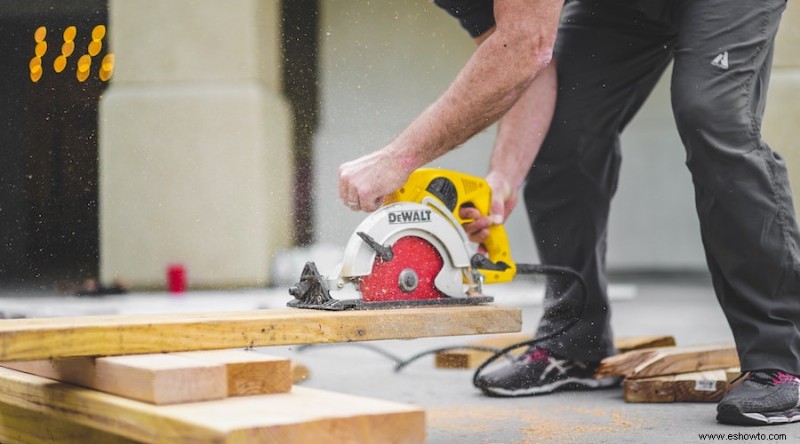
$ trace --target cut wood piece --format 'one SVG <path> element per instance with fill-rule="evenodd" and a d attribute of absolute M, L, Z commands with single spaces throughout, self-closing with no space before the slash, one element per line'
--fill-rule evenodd
<path fill-rule="evenodd" d="M 100 430 L 73 422 L 65 420 L 60 417 L 22 408 L 4 403 L 0 403 L 0 442 L 5 443 L 45 444 L 65 443 L 98 444 L 134 444 L 138 442 Z"/>
<path fill-rule="evenodd" d="M 732 343 L 675 347 L 663 347 L 632 351 L 607 358 L 602 361 L 596 373 L 597 377 L 616 376 L 624 376 L 630 378 L 637 378 L 694 372 L 708 370 L 723 369 L 739 365 L 737 351 Z"/>
<path fill-rule="evenodd" d="M 82 386 L 125 397 L 155 404 L 171 404 L 201 401 L 224 398 L 227 393 L 226 367 L 221 364 L 205 362 L 168 354 L 148 354 L 97 358 L 74 358 L 50 360 L 22 361 L 4 363 L 0 365 L 28 373 Z"/>
<path fill-rule="evenodd" d="M 486 305 L 482 306 L 451 306 L 333 312 L 303 309 L 269 310 L 218 313 L 96 316 L 4 320 L 0 325 L 0 361 L 31 360 L 81 356 L 103 356 L 182 351 L 240 348 L 296 344 L 362 341 L 384 339 L 404 339 L 456 335 L 519 332 L 521 325 L 521 309 Z"/>
<path fill-rule="evenodd" d="M 626 379 L 624 383 L 624 398 L 626 402 L 657 403 L 686 402 L 712 402 L 719 401 L 725 394 L 727 387 L 726 370 L 714 370 L 712 371 L 698 372 L 638 379 Z"/>
<path fill-rule="evenodd" d="M 157 406 L 63 383 L 0 367 L 0 402 L 119 435 L 132 440 L 150 443 L 310 443 L 337 442 L 360 443 L 420 443 L 425 441 L 425 417 L 423 409 L 402 404 L 328 392 L 295 386 L 290 393 L 226 398 L 222 400 L 164 406 Z"/>
<path fill-rule="evenodd" d="M 469 349 L 457 349 L 435 353 L 435 368 L 451 368 L 458 369 L 475 368 L 487 360 L 495 352 Z M 614 341 L 614 345 L 620 353 L 632 350 L 644 348 L 676 345 L 673 336 L 645 336 L 639 337 L 620 338 Z M 468 346 L 493 348 L 499 350 L 521 342 L 532 340 L 532 335 L 522 334 L 511 334 L 509 335 L 498 335 L 470 342 Z M 511 356 L 517 356 L 526 351 L 524 346 L 511 351 Z"/>
<path fill-rule="evenodd" d="M 667 336 L 652 336 L 630 337 L 619 338 L 614 340 L 614 345 L 619 354 L 634 350 L 639 350 L 647 348 L 676 346 L 676 342 L 673 336 L 665 335 Z"/>
<path fill-rule="evenodd" d="M 468 349 L 464 348 L 438 352 L 435 355 L 435 368 L 461 369 L 476 368 L 495 353 L 491 351 L 487 351 Z M 468 346 L 479 347 L 487 347 L 497 349 L 502 349 L 511 345 L 531 340 L 533 335 L 527 334 L 512 334 L 510 335 L 499 335 L 480 339 L 469 343 Z M 517 356 L 523 353 L 527 348 L 521 347 L 510 352 L 511 356 Z"/>
<path fill-rule="evenodd" d="M 209 363 L 223 365 L 227 370 L 227 396 L 235 396 L 278 393 L 288 392 L 292 385 L 291 360 L 286 358 L 270 356 L 254 351 L 237 349 L 235 350 L 214 350 L 190 352 L 179 352 L 174 355 Z"/>

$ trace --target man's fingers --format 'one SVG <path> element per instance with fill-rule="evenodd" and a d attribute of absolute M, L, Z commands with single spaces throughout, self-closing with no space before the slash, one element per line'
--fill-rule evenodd
<path fill-rule="evenodd" d="M 463 219 L 473 219 L 471 220 L 479 219 L 481 216 L 480 212 L 476 208 L 472 207 L 462 206 L 459 211 L 459 216 Z"/>
<path fill-rule="evenodd" d="M 352 210 L 355 211 L 359 211 L 361 207 L 360 206 L 359 200 L 356 198 L 352 198 L 348 197 L 348 199 L 346 202 L 346 206 Z"/>
<path fill-rule="evenodd" d="M 360 203 L 360 209 L 367 212 L 371 212 L 376 210 L 382 205 L 384 198 L 379 196 L 378 198 L 370 199 Z"/>
<path fill-rule="evenodd" d="M 477 219 L 472 222 L 461 225 L 467 234 L 471 241 L 475 242 L 479 241 L 482 242 L 488 235 L 488 229 L 492 224 L 490 218 L 486 217 L 482 217 Z"/>
<path fill-rule="evenodd" d="M 360 194 L 355 186 L 350 186 L 348 191 L 341 192 L 345 197 L 340 197 L 344 204 L 353 211 L 360 211 L 371 212 L 377 210 L 383 203 L 385 199 L 385 196 L 371 197 L 365 197 L 365 194 Z"/>
<path fill-rule="evenodd" d="M 483 229 L 475 233 L 468 236 L 470 240 L 471 241 L 475 243 L 481 244 L 488 238 L 489 234 L 489 230 L 487 229 Z"/>
<path fill-rule="evenodd" d="M 495 225 L 500 225 L 504 223 L 504 214 L 505 216 L 504 202 L 501 200 L 493 200 L 491 206 L 490 210 L 492 221 Z"/>

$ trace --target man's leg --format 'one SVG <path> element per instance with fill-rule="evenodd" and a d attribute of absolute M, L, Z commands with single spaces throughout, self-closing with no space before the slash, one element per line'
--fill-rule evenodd
<path fill-rule="evenodd" d="M 770 371 L 770 376 L 759 374 L 741 384 L 743 391 L 720 404 L 721 421 L 741 423 L 770 423 L 800 421 L 798 379 L 787 376 L 800 374 L 800 241 L 784 160 L 761 139 L 761 123 L 770 71 L 773 43 L 785 4 L 784 0 L 767 0 L 755 3 L 729 2 L 714 0 L 699 2 L 683 1 L 678 16 L 679 37 L 676 43 L 673 77 L 673 108 L 678 128 L 687 151 L 687 165 L 693 177 L 702 238 L 716 293 L 733 332 L 743 371 Z M 732 416 L 723 415 L 724 405 L 739 410 L 743 405 L 728 405 L 747 391 L 769 386 L 787 394 L 764 397 L 781 401 L 776 407 L 746 401 L 749 412 L 731 411 Z"/>
<path fill-rule="evenodd" d="M 598 387 L 592 376 L 593 365 L 614 352 L 610 327 L 605 272 L 606 228 L 610 201 L 615 191 L 620 160 L 619 135 L 647 97 L 670 60 L 673 35 L 662 23 L 662 1 L 645 0 L 634 2 L 607 2 L 573 1 L 565 4 L 556 48 L 559 87 L 555 112 L 548 135 L 529 175 L 524 194 L 530 222 L 543 264 L 567 266 L 581 273 L 587 285 L 585 298 L 577 284 L 567 277 L 549 277 L 543 317 L 536 337 L 553 333 L 573 321 L 586 300 L 586 307 L 578 324 L 566 332 L 540 344 L 542 349 L 532 350 L 527 357 L 510 366 L 485 375 L 477 381 L 485 393 L 501 396 L 518 396 L 547 393 L 559 389 Z"/>
<path fill-rule="evenodd" d="M 559 88 L 555 113 L 547 138 L 529 175 L 525 191 L 525 201 L 541 261 L 546 264 L 567 266 L 581 273 L 587 285 L 585 309 L 579 323 L 567 332 L 540 345 L 550 352 L 582 361 L 595 362 L 614 353 L 606 288 L 605 263 L 607 223 L 610 201 L 616 189 L 620 160 L 619 134 L 638 110 L 670 61 L 673 36 L 662 21 L 666 19 L 657 5 L 647 12 L 636 7 L 646 2 L 575 2 L 568 3 L 564 11 L 556 52 Z M 561 328 L 576 316 L 584 299 L 577 284 L 568 277 L 549 279 L 545 311 L 536 336 L 541 337 Z"/>

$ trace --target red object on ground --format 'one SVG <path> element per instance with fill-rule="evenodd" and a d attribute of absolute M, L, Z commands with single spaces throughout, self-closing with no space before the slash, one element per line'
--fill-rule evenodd
<path fill-rule="evenodd" d="M 397 240 L 392 246 L 394 256 L 389 262 L 379 258 L 373 264 L 372 272 L 361 279 L 359 287 L 364 301 L 389 301 L 443 298 L 444 294 L 435 288 L 434 280 L 442 268 L 444 262 L 438 251 L 427 241 L 417 236 L 407 236 Z M 411 269 L 416 277 L 416 283 L 413 290 L 408 291 L 408 285 L 405 292 L 400 284 L 401 273 L 409 274 Z"/>
<path fill-rule="evenodd" d="M 187 289 L 186 269 L 184 265 L 180 264 L 173 264 L 168 266 L 167 271 L 167 285 L 169 293 L 184 293 Z"/>

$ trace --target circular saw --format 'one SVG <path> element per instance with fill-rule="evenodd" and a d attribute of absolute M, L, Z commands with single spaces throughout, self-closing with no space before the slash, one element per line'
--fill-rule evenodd
<path fill-rule="evenodd" d="M 490 228 L 488 238 L 482 245 L 486 253 L 478 253 L 478 246 L 470 242 L 461 225 L 470 221 L 459 218 L 459 208 L 472 205 L 482 214 L 488 214 L 491 200 L 491 190 L 485 180 L 457 172 L 437 169 L 419 169 L 412 173 L 406 183 L 388 198 L 382 207 L 367 216 L 358 226 L 348 242 L 335 276 L 328 278 L 321 276 L 313 262 L 307 263 L 297 284 L 288 290 L 296 298 L 287 304 L 292 307 L 336 310 L 405 307 L 423 305 L 471 305 L 492 302 L 493 298 L 482 295 L 482 284 L 487 283 L 508 282 L 515 276 L 516 266 L 511 258 L 504 226 L 498 225 Z M 331 289 L 341 289 L 351 284 L 359 291 L 360 299 L 339 300 L 330 296 Z"/>

